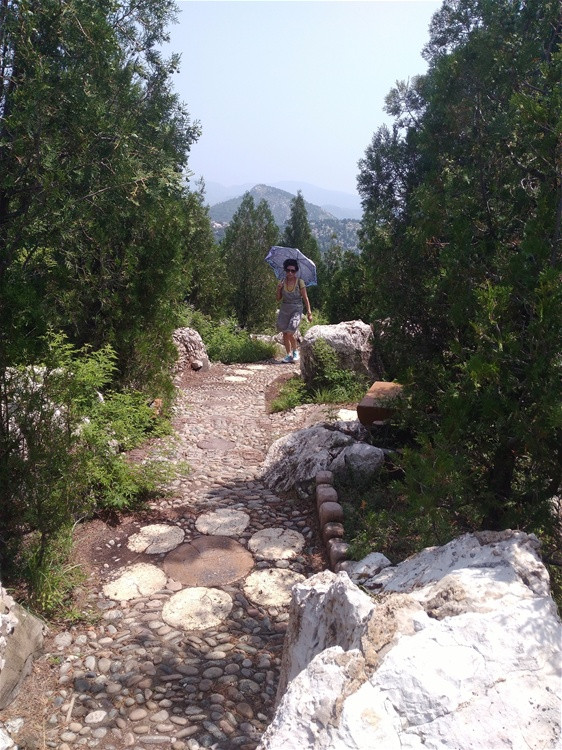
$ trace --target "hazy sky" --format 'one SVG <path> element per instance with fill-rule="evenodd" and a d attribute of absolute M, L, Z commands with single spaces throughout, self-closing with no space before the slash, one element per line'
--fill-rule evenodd
<path fill-rule="evenodd" d="M 427 66 L 419 53 L 428 39 L 428 22 L 442 3 L 431 0 L 283 0 L 183 0 L 178 3 L 180 10 L 179 23 L 171 27 L 171 50 L 182 53 L 181 72 L 174 77 L 174 87 L 187 106 L 192 119 L 201 122 L 203 134 L 193 147 L 188 164 L 195 176 L 226 185 L 296 181 L 355 194 L 358 163 L 378 126 L 389 121 L 383 110 L 385 96 L 395 82 L 425 72 Z"/>

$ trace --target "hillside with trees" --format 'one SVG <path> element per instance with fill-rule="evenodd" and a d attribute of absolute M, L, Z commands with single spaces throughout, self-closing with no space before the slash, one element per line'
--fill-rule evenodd
<path fill-rule="evenodd" d="M 347 219 L 339 219 L 332 215 L 322 208 L 307 201 L 303 198 L 307 216 L 312 232 L 318 243 L 321 253 L 326 253 L 335 241 L 347 250 L 358 251 L 358 231 L 360 224 L 359 220 Z M 266 200 L 277 225 L 282 232 L 290 220 L 292 203 L 296 196 L 287 191 L 265 185 L 258 185 L 246 192 L 256 201 Z M 243 195 L 219 203 L 210 207 L 209 212 L 213 225 L 213 231 L 218 242 L 224 238 L 226 228 L 243 201 Z"/>

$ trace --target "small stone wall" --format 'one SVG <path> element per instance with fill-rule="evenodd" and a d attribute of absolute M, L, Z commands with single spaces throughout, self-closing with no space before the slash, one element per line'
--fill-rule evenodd
<path fill-rule="evenodd" d="M 343 525 L 344 515 L 343 509 L 333 484 L 334 477 L 332 471 L 321 471 L 316 476 L 316 503 L 321 537 L 324 543 L 328 557 L 331 570 L 337 572 L 345 570 L 349 563 L 349 553 L 350 545 L 344 541 L 344 529 Z"/>

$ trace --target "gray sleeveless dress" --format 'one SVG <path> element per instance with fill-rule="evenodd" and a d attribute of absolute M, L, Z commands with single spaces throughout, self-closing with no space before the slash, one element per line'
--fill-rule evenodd
<path fill-rule="evenodd" d="M 303 314 L 303 302 L 300 290 L 300 284 L 301 280 L 297 278 L 295 287 L 292 291 L 288 291 L 286 287 L 286 282 L 283 283 L 281 305 L 277 314 L 276 326 L 278 331 L 294 334 L 297 330 Z"/>

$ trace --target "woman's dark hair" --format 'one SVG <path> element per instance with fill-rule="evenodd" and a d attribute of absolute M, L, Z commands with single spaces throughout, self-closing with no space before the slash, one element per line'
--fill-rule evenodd
<path fill-rule="evenodd" d="M 283 269 L 286 271 L 289 266 L 294 267 L 297 271 L 299 270 L 299 266 L 297 260 L 287 259 L 283 262 Z"/>

